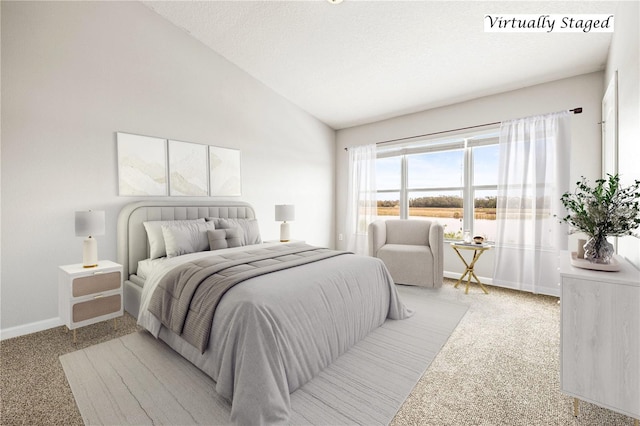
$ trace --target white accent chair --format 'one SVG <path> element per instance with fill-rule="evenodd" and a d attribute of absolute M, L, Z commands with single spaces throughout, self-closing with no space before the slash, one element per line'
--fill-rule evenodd
<path fill-rule="evenodd" d="M 369 247 L 369 254 L 382 260 L 389 271 L 395 283 L 438 288 L 442 286 L 443 280 L 444 233 L 442 225 L 437 222 L 425 220 L 377 220 L 370 224 L 368 229 Z"/>

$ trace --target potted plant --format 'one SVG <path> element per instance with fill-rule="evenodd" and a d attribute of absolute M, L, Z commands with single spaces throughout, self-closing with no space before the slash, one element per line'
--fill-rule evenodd
<path fill-rule="evenodd" d="M 585 251 L 584 258 L 595 263 L 609 263 L 613 255 L 613 247 L 607 240 L 608 236 L 630 236 L 640 237 L 635 231 L 640 227 L 640 180 L 635 180 L 634 184 L 627 187 L 621 187 L 618 174 L 612 175 L 607 173 L 607 179 L 596 179 L 594 187 L 590 187 L 584 176 L 577 184 L 576 192 L 563 194 L 561 198 L 562 203 L 569 214 L 559 220 L 572 226 L 570 233 L 581 231 L 590 237 L 584 247 Z"/>

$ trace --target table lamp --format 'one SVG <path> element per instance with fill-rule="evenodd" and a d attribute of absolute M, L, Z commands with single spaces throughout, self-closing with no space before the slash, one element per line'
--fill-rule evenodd
<path fill-rule="evenodd" d="M 75 234 L 79 237 L 86 237 L 83 243 L 83 267 L 86 268 L 96 267 L 98 264 L 97 243 L 93 236 L 104 235 L 105 231 L 105 211 L 90 211 L 79 211 L 75 212 Z"/>
<path fill-rule="evenodd" d="M 286 221 L 291 221 L 295 219 L 295 205 L 275 205 L 275 220 L 284 222 L 280 226 L 280 242 L 288 242 L 290 239 L 290 232 L 289 223 Z"/>

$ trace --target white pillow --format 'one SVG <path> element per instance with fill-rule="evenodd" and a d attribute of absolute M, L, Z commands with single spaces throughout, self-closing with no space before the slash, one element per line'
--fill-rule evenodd
<path fill-rule="evenodd" d="M 173 257 L 196 252 L 209 251 L 209 241 L 207 233 L 208 230 L 215 230 L 214 224 L 210 222 L 200 223 L 193 223 L 174 225 L 162 225 L 162 230 L 164 237 L 166 248 L 167 257 Z"/>
<path fill-rule="evenodd" d="M 150 250 L 150 259 L 160 258 L 166 256 L 166 250 L 164 238 L 162 230 L 162 225 L 176 225 L 186 223 L 200 223 L 204 222 L 204 218 L 199 219 L 185 220 L 174 220 L 152 221 L 147 221 L 143 223 L 147 234 Z"/>
<path fill-rule="evenodd" d="M 231 218 L 227 219 L 223 218 L 207 218 L 208 221 L 213 221 L 216 229 L 223 229 L 236 228 L 238 227 L 242 229 L 243 233 L 242 245 L 262 244 L 259 228 L 257 219 L 238 218 Z"/>

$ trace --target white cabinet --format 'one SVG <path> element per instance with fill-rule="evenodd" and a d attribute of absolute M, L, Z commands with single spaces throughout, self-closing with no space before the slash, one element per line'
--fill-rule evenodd
<path fill-rule="evenodd" d="M 122 291 L 122 265 L 109 261 L 100 261 L 97 267 L 85 268 L 80 264 L 61 266 L 59 272 L 59 313 L 60 317 L 69 330 L 74 330 L 74 343 L 76 339 L 75 329 L 98 322 L 118 317 L 123 315 Z"/>
<path fill-rule="evenodd" d="M 615 257 L 621 264 L 621 270 L 616 272 L 605 272 L 577 268 L 570 264 L 570 253 L 563 252 L 560 259 L 561 291 L 561 391 L 576 398 L 574 407 L 577 415 L 578 399 L 590 402 L 637 419 L 640 418 L 640 272 L 620 256 Z"/>

